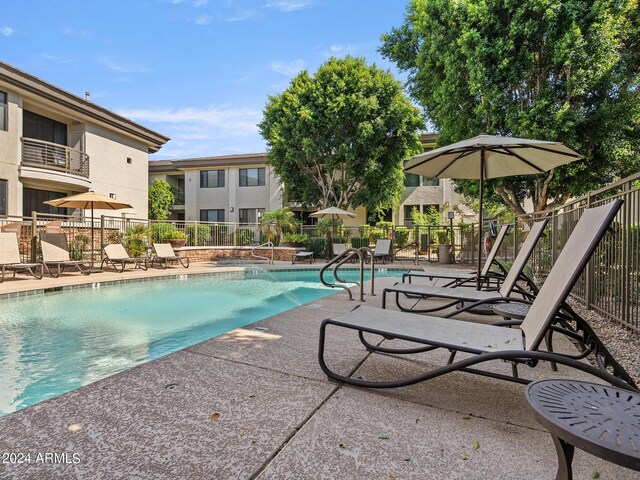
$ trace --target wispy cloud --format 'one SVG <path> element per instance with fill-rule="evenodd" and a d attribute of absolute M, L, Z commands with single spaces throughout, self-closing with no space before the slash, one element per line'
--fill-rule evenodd
<path fill-rule="evenodd" d="M 189 107 L 175 110 L 169 109 L 142 109 L 120 110 L 119 114 L 137 121 L 144 121 L 171 124 L 179 127 L 178 135 L 188 135 L 192 139 L 194 134 L 201 138 L 216 138 L 220 136 L 247 136 L 256 134 L 258 130 L 256 124 L 262 119 L 262 111 L 248 108 L 228 109 L 213 107 L 203 109 Z"/>
<path fill-rule="evenodd" d="M 39 56 L 43 59 L 48 62 L 62 65 L 63 64 L 69 64 L 74 63 L 74 60 L 56 55 L 45 53 L 44 53 Z"/>
<path fill-rule="evenodd" d="M 0 27 L 0 35 L 7 37 L 11 36 L 15 31 L 14 29 L 8 26 L 2 26 L 4 27 Z"/>
<path fill-rule="evenodd" d="M 109 70 L 114 72 L 123 73 L 145 73 L 150 71 L 150 69 L 144 66 L 140 65 L 135 65 L 127 64 L 115 61 L 111 59 L 105 57 L 101 57 L 96 60 Z"/>
<path fill-rule="evenodd" d="M 357 46 L 349 44 L 345 45 L 334 44 L 330 46 L 328 50 L 323 52 L 324 57 L 348 55 L 346 54 L 353 55 L 357 50 Z"/>
<path fill-rule="evenodd" d="M 196 8 L 198 8 L 207 4 L 208 2 L 208 0 L 196 0 L 193 2 L 193 6 Z"/>
<path fill-rule="evenodd" d="M 211 16 L 205 14 L 197 17 L 192 20 L 192 22 L 196 25 L 207 25 L 211 22 L 212 18 Z"/>
<path fill-rule="evenodd" d="M 69 28 L 64 28 L 61 32 L 63 35 L 75 37 L 87 37 L 89 36 L 89 32 L 85 30 L 80 30 Z"/>
<path fill-rule="evenodd" d="M 266 3 L 265 7 L 277 9 L 284 12 L 290 12 L 300 10 L 309 6 L 313 4 L 313 0 L 277 0 Z"/>
<path fill-rule="evenodd" d="M 258 12 L 254 10 L 243 10 L 226 18 L 226 21 L 230 22 L 234 22 L 257 18 L 260 16 Z"/>
<path fill-rule="evenodd" d="M 293 76 L 305 68 L 305 62 L 301 59 L 297 59 L 289 63 L 277 61 L 272 62 L 271 67 L 275 72 L 288 76 Z"/>

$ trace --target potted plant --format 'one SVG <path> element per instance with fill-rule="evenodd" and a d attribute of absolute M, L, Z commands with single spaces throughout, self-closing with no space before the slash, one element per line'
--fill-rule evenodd
<path fill-rule="evenodd" d="M 162 240 L 165 243 L 169 243 L 173 248 L 177 248 L 182 247 L 186 244 L 187 240 L 187 235 L 178 229 L 174 229 L 167 232 L 163 235 Z"/>
<path fill-rule="evenodd" d="M 286 234 L 283 238 L 282 243 L 287 246 L 292 247 L 300 248 L 301 247 L 305 247 L 309 240 L 309 236 L 306 234 Z"/>

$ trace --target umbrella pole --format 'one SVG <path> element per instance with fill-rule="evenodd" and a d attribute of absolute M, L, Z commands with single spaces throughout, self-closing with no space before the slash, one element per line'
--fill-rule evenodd
<path fill-rule="evenodd" d="M 93 271 L 94 269 L 94 205 L 92 201 L 91 206 L 91 263 L 90 270 Z"/>
<path fill-rule="evenodd" d="M 476 281 L 476 289 L 480 291 L 481 287 L 482 256 L 483 238 L 482 239 L 483 217 L 483 203 L 485 168 L 485 150 L 483 146 L 481 149 L 480 173 L 479 196 L 479 221 L 478 244 L 477 270 Z"/>

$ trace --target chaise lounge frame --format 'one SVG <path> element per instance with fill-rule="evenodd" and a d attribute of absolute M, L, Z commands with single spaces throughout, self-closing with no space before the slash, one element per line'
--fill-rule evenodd
<path fill-rule="evenodd" d="M 507 320 L 488 325 L 461 321 L 453 322 L 449 319 L 380 309 L 362 306 L 337 319 L 325 319 L 320 326 L 318 359 L 321 369 L 332 380 L 366 388 L 395 388 L 414 384 L 455 371 L 462 371 L 527 384 L 529 380 L 518 378 L 516 369 L 511 376 L 471 367 L 493 360 L 504 360 L 534 367 L 541 361 L 561 364 L 590 374 L 621 388 L 638 391 L 634 381 L 612 356 L 585 320 L 563 308 L 572 289 L 621 205 L 622 200 L 615 200 L 608 204 L 585 210 L 523 321 Z M 451 351 L 447 364 L 410 378 L 387 381 L 373 381 L 342 375 L 331 370 L 325 362 L 326 332 L 330 326 L 356 331 L 362 344 L 371 352 L 397 355 L 421 353 L 443 348 Z M 580 344 L 581 348 L 577 355 L 572 355 L 540 350 L 540 345 L 549 332 L 561 333 Z M 420 345 L 407 348 L 391 348 L 371 342 L 364 337 L 365 333 L 379 335 L 387 339 L 400 339 Z M 595 356 L 596 367 L 583 361 L 590 354 Z M 467 353 L 472 356 L 456 360 L 457 352 Z"/>
<path fill-rule="evenodd" d="M 117 272 L 122 273 L 125 269 L 127 265 L 133 265 L 134 269 L 139 268 L 146 271 L 148 268 L 148 262 L 146 257 L 130 257 L 122 244 L 108 244 L 103 249 L 105 256 L 101 263 L 101 270 L 105 264 L 112 266 Z M 118 266 L 120 266 L 120 270 L 118 270 Z"/>
<path fill-rule="evenodd" d="M 171 245 L 162 243 L 153 243 L 155 254 L 151 260 L 151 267 L 157 261 L 163 269 L 168 268 L 169 264 L 175 264 L 180 263 L 185 268 L 189 268 L 189 258 L 176 255 Z"/>
<path fill-rule="evenodd" d="M 70 259 L 67 239 L 64 233 L 41 232 L 40 235 L 40 243 L 42 258 L 41 263 L 48 274 L 54 278 L 58 278 L 67 268 L 71 268 L 75 269 L 81 273 L 87 275 L 90 273 L 89 268 L 84 261 L 76 261 Z M 55 266 L 55 271 L 50 268 Z"/>
<path fill-rule="evenodd" d="M 4 281 L 7 271 L 13 272 L 13 278 L 19 272 L 27 272 L 37 279 L 42 279 L 43 275 L 43 266 L 39 263 L 23 263 L 20 258 L 18 238 L 16 232 L 0 232 L 0 284 Z"/>

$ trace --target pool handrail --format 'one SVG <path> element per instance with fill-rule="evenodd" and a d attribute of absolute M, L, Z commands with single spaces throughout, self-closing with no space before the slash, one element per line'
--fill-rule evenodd
<path fill-rule="evenodd" d="M 252 257 L 257 259 L 266 260 L 272 265 L 274 264 L 274 251 L 275 247 L 273 242 L 269 241 L 254 247 L 251 252 Z M 257 249 L 265 249 L 270 247 L 271 253 L 271 258 L 265 256 L 257 255 L 255 253 Z"/>

